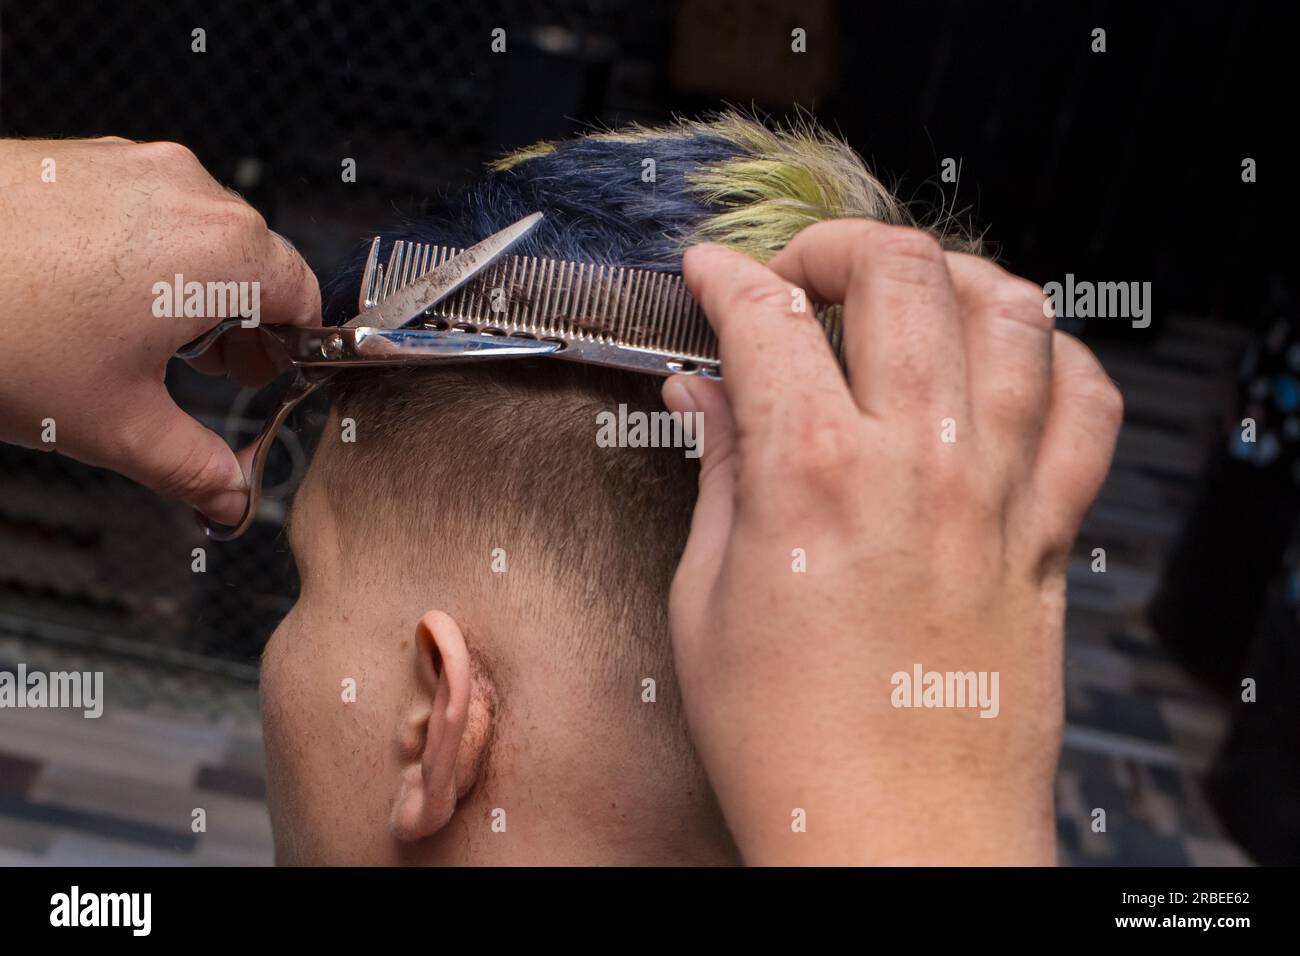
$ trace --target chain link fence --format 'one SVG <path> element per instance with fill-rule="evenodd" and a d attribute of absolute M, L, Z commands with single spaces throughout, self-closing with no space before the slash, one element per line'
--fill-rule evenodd
<path fill-rule="evenodd" d="M 500 148 L 573 131 L 575 118 L 643 119 L 653 68 L 670 28 L 619 0 L 537 0 L 391 7 L 339 2 L 117 3 L 68 1 L 0 4 L 0 135 L 30 137 L 120 136 L 186 143 L 218 180 L 239 191 L 324 274 L 364 237 L 400 216 L 417 214 L 422 198 L 471 179 Z M 290 493 L 308 458 L 304 440 L 323 411 L 317 403 L 298 412 L 299 427 L 283 428 L 267 475 L 268 499 L 250 533 L 234 543 L 207 543 L 187 507 L 160 499 L 125 479 L 54 454 L 0 445 L 0 633 L 107 649 L 180 666 L 212 669 L 254 680 L 261 647 L 296 595 L 296 574 L 282 531 L 279 498 Z M 168 385 L 183 407 L 236 445 L 255 436 L 274 396 L 203 377 L 173 362 Z M 511 56 L 493 57 L 488 46 L 494 29 L 503 28 Z M 356 182 L 342 182 L 341 163 L 356 162 Z M 194 572 L 199 548 L 207 570 Z"/>

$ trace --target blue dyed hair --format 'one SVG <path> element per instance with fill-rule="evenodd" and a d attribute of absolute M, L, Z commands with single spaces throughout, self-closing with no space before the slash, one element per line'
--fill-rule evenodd
<path fill-rule="evenodd" d="M 738 148 L 717 135 L 702 135 L 690 141 L 672 143 L 672 149 L 656 153 L 656 183 L 640 181 L 645 145 L 582 138 L 557 144 L 553 151 L 506 169 L 494 169 L 464 192 L 430 202 L 420 217 L 394 226 L 383 233 L 385 250 L 394 239 L 466 248 L 535 211 L 545 212 L 545 221 L 511 250 L 511 254 L 630 266 L 667 271 L 680 269 L 681 241 L 711 212 L 707 204 L 686 190 L 686 175 L 704 164 L 738 156 Z M 338 323 L 354 315 L 365 249 L 359 250 L 326 290 L 331 322 Z"/>
<path fill-rule="evenodd" d="M 695 240 L 714 239 L 765 261 L 809 223 L 846 215 L 912 224 L 911 217 L 847 145 L 808 123 L 774 129 L 730 111 L 703 120 L 593 134 L 554 143 L 540 143 L 508 155 L 492 165 L 483 179 L 461 193 L 432 202 L 420 218 L 395 226 L 384 237 L 465 248 L 532 212 L 545 212 L 545 221 L 512 251 L 518 254 L 671 271 L 679 269 L 684 246 Z M 337 322 L 353 315 L 363 255 L 359 254 L 327 288 L 327 316 Z M 976 251 L 977 243 L 956 232 L 940 236 L 948 247 Z"/>

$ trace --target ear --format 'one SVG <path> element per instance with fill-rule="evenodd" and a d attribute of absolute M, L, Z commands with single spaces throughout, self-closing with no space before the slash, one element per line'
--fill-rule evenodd
<path fill-rule="evenodd" d="M 455 812 L 458 800 L 474 786 L 491 735 L 492 695 L 487 676 L 472 666 L 468 648 L 457 622 L 443 611 L 431 610 L 420 619 L 416 629 L 414 671 L 415 690 L 399 726 L 400 789 L 391 816 L 391 830 L 399 840 L 409 842 L 427 838 L 445 826 Z"/>

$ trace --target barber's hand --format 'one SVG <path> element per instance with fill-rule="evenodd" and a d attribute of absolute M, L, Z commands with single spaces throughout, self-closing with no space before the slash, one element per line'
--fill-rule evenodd
<path fill-rule="evenodd" d="M 243 512 L 246 486 L 239 463 L 221 438 L 179 410 L 164 387 L 164 366 L 175 349 L 219 322 L 222 318 L 162 318 L 154 316 L 155 283 L 175 281 L 259 282 L 261 323 L 319 323 L 319 290 L 312 272 L 287 242 L 269 230 L 259 213 L 212 179 L 189 150 L 172 143 L 138 143 L 108 138 L 88 141 L 0 141 L 0 440 L 58 451 L 91 464 L 112 468 L 162 493 L 185 500 L 219 521 L 232 522 Z M 246 383 L 266 379 L 272 367 L 256 329 L 230 332 L 195 365 L 208 372 L 231 371 Z M 44 441 L 53 420 L 55 442 Z"/>
<path fill-rule="evenodd" d="M 1052 327 L 1040 288 L 974 256 L 943 253 L 935 240 L 915 230 L 857 219 L 810 226 L 766 267 L 716 245 L 695 246 L 685 256 L 685 278 L 718 333 L 725 380 L 722 385 L 679 376 L 665 384 L 664 398 L 672 410 L 704 412 L 701 494 L 670 602 L 675 657 L 692 733 L 743 856 L 750 863 L 1051 863 L 1054 859 L 1053 780 L 1063 719 L 1064 570 L 1072 540 L 1109 467 L 1122 410 L 1121 396 L 1088 349 Z M 998 672 L 996 709 L 899 707 L 905 687 L 892 676 L 918 667 L 925 672 Z M 845 382 L 811 310 L 795 312 L 796 286 L 813 299 L 843 303 L 849 383 Z"/>

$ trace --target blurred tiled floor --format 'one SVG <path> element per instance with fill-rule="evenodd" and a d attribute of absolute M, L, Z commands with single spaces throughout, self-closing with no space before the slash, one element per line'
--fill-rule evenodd
<path fill-rule="evenodd" d="M 1223 708 L 1172 663 L 1146 626 L 1143 612 L 1157 584 L 1163 558 L 1191 502 L 1208 443 L 1221 433 L 1221 411 L 1229 406 L 1235 366 L 1245 344 L 1240 331 L 1208 323 L 1178 322 L 1161 344 L 1146 351 L 1100 346 L 1096 351 L 1126 397 L 1126 418 L 1112 471 L 1081 532 L 1069 576 L 1070 600 L 1067 621 L 1067 726 L 1057 783 L 1060 860 L 1077 865 L 1232 865 L 1250 862 L 1221 832 L 1198 783 L 1226 730 Z M 1092 572 L 1092 551 L 1098 547 L 1106 549 L 1106 573 Z M 1093 832 L 1093 811 L 1106 810 L 1106 832 Z"/>
<path fill-rule="evenodd" d="M 1240 349 L 1240 334 L 1211 324 L 1183 324 L 1164 345 L 1141 355 L 1126 349 L 1098 349 L 1106 366 L 1126 394 L 1127 416 L 1113 472 L 1081 535 L 1071 570 L 1067 652 L 1068 723 L 1058 779 L 1058 829 L 1062 862 L 1074 864 L 1206 865 L 1249 862 L 1220 832 L 1197 783 L 1224 731 L 1221 709 L 1171 664 L 1143 624 L 1143 609 L 1157 580 L 1160 562 L 1187 506 Z M 239 680 L 205 675 L 170 675 L 113 659 L 91 662 L 53 647 L 0 637 L 0 667 L 23 661 L 35 669 L 106 669 L 106 713 L 96 721 L 68 711 L 0 711 L 0 864 L 269 864 L 273 858 L 263 797 L 263 772 L 255 688 Z M 1107 549 L 1107 573 L 1092 573 L 1090 552 L 1097 546 Z M 191 831 L 194 809 L 206 811 L 206 832 Z M 1106 832 L 1093 832 L 1093 810 L 1106 810 Z"/>
<path fill-rule="evenodd" d="M 272 863 L 271 834 L 264 801 L 262 754 L 255 688 L 244 682 L 204 675 L 164 676 L 155 669 L 108 658 L 99 660 L 42 645 L 1 639 L 0 666 L 10 670 L 19 659 L 40 670 L 105 670 L 103 716 L 87 720 L 79 710 L 0 710 L 0 865 L 52 864 L 189 865 L 260 865 Z M 194 832 L 195 810 L 203 810 L 205 832 Z"/>

